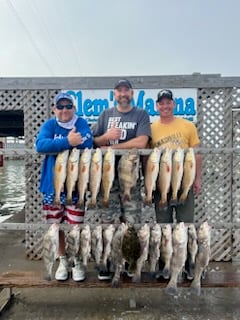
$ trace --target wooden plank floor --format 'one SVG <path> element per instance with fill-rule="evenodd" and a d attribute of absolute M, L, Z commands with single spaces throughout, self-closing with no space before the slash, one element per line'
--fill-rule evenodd
<path fill-rule="evenodd" d="M 44 288 L 49 287 L 66 287 L 99 288 L 111 288 L 111 281 L 99 281 L 97 278 L 97 274 L 92 272 L 87 274 L 87 279 L 82 282 L 76 282 L 71 279 L 64 281 L 55 281 L 57 280 L 48 281 L 44 280 L 42 272 L 28 271 L 9 271 L 1 274 L 0 279 L 0 288 L 6 288 L 17 287 L 21 288 L 40 287 Z M 229 273 L 217 271 L 215 272 L 208 272 L 205 277 L 202 281 L 202 287 L 240 287 L 240 273 Z M 139 287 L 152 288 L 163 288 L 167 286 L 168 280 L 161 279 L 159 280 L 151 279 L 148 273 L 142 273 L 142 279 L 141 283 L 132 283 L 130 278 L 124 275 L 121 279 L 120 286 L 122 288 L 135 288 Z M 183 280 L 178 283 L 178 287 L 190 287 L 191 281 L 187 280 Z"/>

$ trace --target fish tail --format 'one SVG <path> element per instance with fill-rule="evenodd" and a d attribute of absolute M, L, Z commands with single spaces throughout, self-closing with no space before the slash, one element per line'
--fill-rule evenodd
<path fill-rule="evenodd" d="M 170 281 L 165 290 L 165 291 L 167 294 L 176 296 L 177 294 L 177 287 L 172 285 L 171 283 L 170 285 Z"/>
<path fill-rule="evenodd" d="M 167 208 L 167 201 L 164 201 L 160 200 L 159 205 L 160 209 L 162 210 L 166 210 Z"/>
<path fill-rule="evenodd" d="M 195 283 L 194 279 L 191 285 L 191 290 L 195 295 L 200 296 L 201 292 L 201 288 L 200 284 L 196 282 Z"/>
<path fill-rule="evenodd" d="M 66 205 L 72 205 L 73 203 L 72 204 L 72 199 L 71 198 L 67 198 L 66 201 Z"/>
<path fill-rule="evenodd" d="M 176 195 L 172 195 L 171 199 L 169 204 L 171 205 L 169 206 L 176 206 L 178 203 L 177 196 Z"/>
<path fill-rule="evenodd" d="M 101 207 L 108 208 L 109 206 L 109 200 L 107 199 L 103 199 L 101 205 L 103 206 Z"/>
<path fill-rule="evenodd" d="M 119 288 L 120 284 L 120 278 L 116 276 L 114 276 L 113 280 L 112 278 L 111 287 L 114 288 Z"/>
<path fill-rule="evenodd" d="M 144 206 L 150 206 L 152 203 L 152 199 L 150 199 L 150 198 L 146 196 L 144 200 Z"/>
<path fill-rule="evenodd" d="M 46 263 L 45 261 L 46 265 L 46 273 L 44 277 L 45 280 L 50 281 L 52 280 L 52 274 L 53 262 L 50 262 Z"/>
<path fill-rule="evenodd" d="M 82 210 L 86 209 L 84 208 L 85 206 L 84 205 L 84 201 L 81 200 L 77 202 L 76 207 L 77 208 Z"/>
<path fill-rule="evenodd" d="M 89 207 L 90 209 L 94 209 L 96 206 L 96 200 L 91 200 L 90 204 L 89 202 Z"/>
<path fill-rule="evenodd" d="M 186 193 L 182 193 L 179 199 L 179 204 L 184 204 L 187 198 L 187 194 Z"/>
<path fill-rule="evenodd" d="M 51 279 L 51 275 L 50 274 L 46 274 L 44 277 L 44 280 L 49 281 L 53 280 Z"/>
<path fill-rule="evenodd" d="M 53 206 L 60 207 L 61 206 L 60 199 L 55 197 L 53 202 Z"/>
<path fill-rule="evenodd" d="M 131 201 L 131 197 L 130 194 L 124 193 L 126 194 L 123 194 L 122 200 L 123 202 L 130 201 Z"/>

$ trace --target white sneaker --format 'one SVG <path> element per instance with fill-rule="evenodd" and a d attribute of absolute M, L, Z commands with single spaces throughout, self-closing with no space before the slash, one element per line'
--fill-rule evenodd
<path fill-rule="evenodd" d="M 85 269 L 81 266 L 79 258 L 76 258 L 75 256 L 74 261 L 74 267 L 72 269 L 72 279 L 75 281 L 81 281 L 85 280 L 86 276 Z"/>
<path fill-rule="evenodd" d="M 59 265 L 56 271 L 55 275 L 55 279 L 61 281 L 67 280 L 68 278 L 68 264 L 66 256 L 60 256 L 59 258 L 60 260 Z"/>

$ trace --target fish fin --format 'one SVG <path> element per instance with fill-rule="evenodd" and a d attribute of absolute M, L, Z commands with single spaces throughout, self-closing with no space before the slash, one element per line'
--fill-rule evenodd
<path fill-rule="evenodd" d="M 167 165 L 166 167 L 166 171 L 169 172 L 170 172 L 171 168 L 170 165 Z"/>
<path fill-rule="evenodd" d="M 57 168 L 57 171 L 60 172 L 61 172 L 62 168 L 62 165 L 60 163 Z"/>
<path fill-rule="evenodd" d="M 155 165 L 153 163 L 151 167 L 151 172 L 153 172 L 155 168 Z"/>
<path fill-rule="evenodd" d="M 146 197 L 145 196 L 144 202 L 144 206 L 150 206 L 152 203 L 152 199 L 150 199 Z"/>
<path fill-rule="evenodd" d="M 85 172 L 87 167 L 84 165 L 83 167 L 82 165 L 82 170 L 81 171 L 82 173 Z"/>

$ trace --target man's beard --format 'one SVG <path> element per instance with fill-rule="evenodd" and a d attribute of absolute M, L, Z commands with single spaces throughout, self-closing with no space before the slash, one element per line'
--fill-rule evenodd
<path fill-rule="evenodd" d="M 131 103 L 131 99 L 128 97 L 120 97 L 117 102 L 118 102 L 118 103 L 121 108 L 125 108 L 129 107 L 130 103 Z"/>

